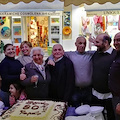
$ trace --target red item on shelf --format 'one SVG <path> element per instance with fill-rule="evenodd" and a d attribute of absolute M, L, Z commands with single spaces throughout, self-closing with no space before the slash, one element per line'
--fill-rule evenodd
<path fill-rule="evenodd" d="M 16 56 L 18 56 L 20 51 L 20 50 L 19 46 L 16 46 Z"/>

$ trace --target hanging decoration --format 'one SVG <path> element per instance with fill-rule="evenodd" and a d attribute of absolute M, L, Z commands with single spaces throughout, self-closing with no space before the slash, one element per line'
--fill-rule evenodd
<path fill-rule="evenodd" d="M 85 37 L 87 35 L 85 34 L 90 34 L 90 32 L 88 28 L 88 26 L 90 23 L 90 19 L 86 17 L 85 19 L 85 17 L 81 17 L 82 21 L 82 28 L 81 26 L 82 33 Z"/>
<path fill-rule="evenodd" d="M 103 33 L 106 29 L 106 25 L 105 20 L 105 16 L 102 17 L 103 21 L 102 27 L 103 29 Z"/>
<path fill-rule="evenodd" d="M 103 32 L 103 28 L 102 30 L 103 24 L 103 20 L 102 16 L 96 16 L 96 14 L 93 18 L 95 26 L 94 31 L 95 29 L 95 34 L 97 35 Z"/>
<path fill-rule="evenodd" d="M 120 16 L 119 14 L 118 26 L 118 30 L 120 30 Z"/>

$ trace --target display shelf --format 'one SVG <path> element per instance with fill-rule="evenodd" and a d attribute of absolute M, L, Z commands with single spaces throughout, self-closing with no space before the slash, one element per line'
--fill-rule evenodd
<path fill-rule="evenodd" d="M 19 44 L 19 46 L 22 41 L 23 40 L 22 35 L 22 18 L 20 16 L 16 17 L 18 16 L 14 16 L 13 18 L 12 16 L 12 41 L 15 46 Z"/>
<path fill-rule="evenodd" d="M 19 35 L 15 35 L 14 38 L 21 38 L 21 36 Z"/>
<path fill-rule="evenodd" d="M 13 26 L 21 26 L 21 23 L 13 23 Z"/>
<path fill-rule="evenodd" d="M 51 26 L 59 26 L 60 23 L 51 23 Z"/>
<path fill-rule="evenodd" d="M 63 43 L 61 42 L 62 40 L 62 16 L 50 16 L 50 21 L 49 19 L 50 23 L 50 27 L 49 30 L 50 28 L 49 34 L 49 39 L 50 37 L 49 41 L 51 47 L 52 46 L 57 43 Z"/>

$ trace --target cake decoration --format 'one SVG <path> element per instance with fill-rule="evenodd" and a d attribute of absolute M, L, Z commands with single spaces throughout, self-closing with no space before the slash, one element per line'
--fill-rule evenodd
<path fill-rule="evenodd" d="M 22 119 L 27 120 L 34 120 L 32 119 L 37 120 L 63 120 L 64 118 L 64 116 L 66 112 L 66 108 L 67 104 L 64 102 L 60 102 L 48 101 L 32 100 L 26 100 L 20 101 L 20 100 L 8 110 L 2 115 L 2 120 L 24 120 Z"/>

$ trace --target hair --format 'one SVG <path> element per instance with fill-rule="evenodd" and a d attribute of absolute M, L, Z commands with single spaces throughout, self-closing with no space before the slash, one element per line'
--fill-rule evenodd
<path fill-rule="evenodd" d="M 59 43 L 58 43 L 54 45 L 53 46 L 54 49 L 54 46 L 59 45 L 60 45 L 63 50 L 64 50 L 62 45 Z M 53 49 L 52 48 L 52 50 L 53 50 Z"/>
<path fill-rule="evenodd" d="M 109 44 L 109 46 L 112 40 L 110 36 L 105 35 L 104 37 L 103 35 L 103 41 L 108 41 Z"/>
<path fill-rule="evenodd" d="M 37 50 L 39 50 L 41 55 L 44 56 L 44 53 L 42 48 L 40 47 L 33 47 L 31 50 L 30 54 L 31 58 L 33 56 L 33 52 Z"/>
<path fill-rule="evenodd" d="M 18 92 L 21 93 L 23 89 L 24 89 L 22 85 L 18 83 L 14 83 L 10 84 L 13 85 Z"/>
<path fill-rule="evenodd" d="M 7 44 L 3 47 L 4 52 L 5 50 L 6 52 L 7 47 L 9 46 L 13 46 L 13 44 L 9 43 Z"/>
<path fill-rule="evenodd" d="M 31 42 L 27 41 L 23 41 L 20 46 L 21 49 L 25 43 L 26 44 L 31 48 L 32 48 L 32 46 Z"/>
<path fill-rule="evenodd" d="M 85 36 L 80 35 L 80 36 L 76 38 L 76 40 L 82 38 L 86 40 Z"/>
<path fill-rule="evenodd" d="M 76 38 L 76 43 L 77 41 L 77 40 L 82 39 L 84 39 L 86 42 L 86 38 L 84 36 L 80 36 Z"/>

